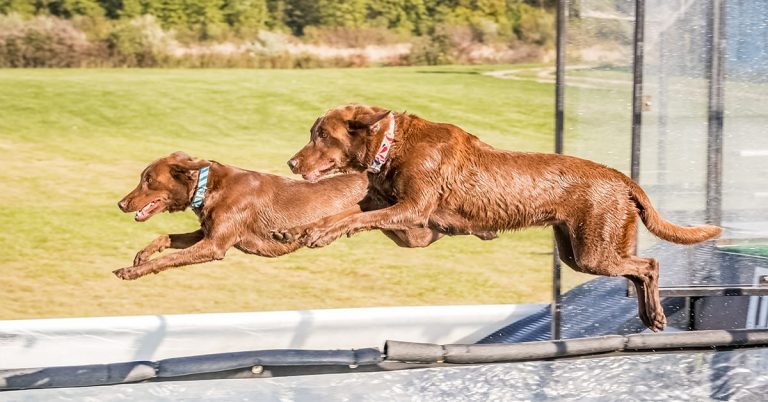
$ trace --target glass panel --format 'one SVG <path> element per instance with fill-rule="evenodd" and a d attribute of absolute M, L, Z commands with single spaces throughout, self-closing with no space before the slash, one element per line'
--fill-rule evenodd
<path fill-rule="evenodd" d="M 633 30 L 634 26 L 634 1 L 618 0 L 571 0 L 568 4 L 565 89 L 565 118 L 564 153 L 603 163 L 629 175 L 630 165 Z M 577 273 L 564 265 L 562 276 L 565 290 L 595 277 Z"/>
<path fill-rule="evenodd" d="M 707 21 L 709 1 L 675 0 L 651 0 L 646 2 L 646 15 L 643 92 L 644 96 L 644 112 L 642 118 L 641 163 L 640 181 L 656 207 L 664 217 L 678 224 L 695 225 L 704 223 L 706 203 L 707 146 L 707 98 L 708 92 L 707 69 L 707 56 L 709 51 Z M 658 241 L 654 236 L 643 236 L 640 246 L 643 250 Z"/>
<path fill-rule="evenodd" d="M 723 172 L 723 209 L 724 223 L 728 228 L 729 237 L 736 239 L 749 239 L 768 244 L 768 147 L 768 61 L 768 9 L 762 1 L 742 1 L 726 1 L 726 53 L 725 64 L 726 70 Z"/>
<path fill-rule="evenodd" d="M 712 16 L 713 1 L 697 0 L 648 0 L 646 11 L 645 71 L 644 90 L 651 108 L 643 115 L 641 181 L 662 213 L 679 224 L 698 224 L 703 222 L 706 202 L 708 78 L 711 37 L 709 23 Z M 723 224 L 727 230 L 724 238 L 768 237 L 768 201 L 768 166 L 765 162 L 768 155 L 768 137 L 764 132 L 768 118 L 768 11 L 759 1 L 727 1 L 725 16 L 725 67 L 726 71 L 723 146 Z"/>
<path fill-rule="evenodd" d="M 656 207 L 666 219 L 681 225 L 700 225 L 707 221 L 707 199 L 710 86 L 713 55 L 713 25 L 716 4 L 724 4 L 724 115 L 722 165 L 722 226 L 726 229 L 717 247 L 705 246 L 696 247 L 680 246 L 657 239 L 640 225 L 639 253 L 663 260 L 661 281 L 664 286 L 680 285 L 753 283 L 754 271 L 736 273 L 721 263 L 721 251 L 746 250 L 742 247 L 724 249 L 727 245 L 761 249 L 768 247 L 768 138 L 764 131 L 768 124 L 768 10 L 761 1 L 667 0 L 645 0 L 642 127 L 641 132 L 640 182 Z M 633 43 L 635 0 L 568 0 L 567 41 L 565 152 L 606 164 L 629 174 L 630 162 Z M 564 283 L 573 284 L 574 273 L 564 269 Z"/>
<path fill-rule="evenodd" d="M 631 96 L 632 84 L 632 36 L 634 24 L 634 1 L 571 0 L 568 7 L 569 15 L 567 23 L 567 56 L 565 102 L 566 117 L 564 149 L 566 153 L 606 164 L 628 174 L 630 165 Z"/>
<path fill-rule="evenodd" d="M 716 1 L 707 0 L 646 0 L 646 13 L 643 91 L 647 110 L 643 113 L 641 170 L 640 181 L 663 216 L 677 224 L 696 225 L 706 222 L 708 151 L 708 116 L 711 60 L 713 56 L 713 25 Z M 761 250 L 768 235 L 768 172 L 768 137 L 762 132 L 768 123 L 768 62 L 768 11 L 756 1 L 730 1 L 725 6 L 725 60 L 723 149 L 722 158 L 722 225 L 726 230 L 719 243 L 724 251 L 743 251 L 750 248 L 722 246 L 746 243 Z M 647 235 L 641 238 L 641 250 L 656 246 L 650 253 L 663 260 L 661 282 L 663 286 L 701 284 L 753 284 L 759 275 L 753 269 L 737 271 L 725 263 L 716 248 L 676 246 Z"/>

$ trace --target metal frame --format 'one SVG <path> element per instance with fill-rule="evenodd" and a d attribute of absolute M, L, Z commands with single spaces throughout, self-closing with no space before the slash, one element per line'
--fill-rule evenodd
<path fill-rule="evenodd" d="M 660 288 L 660 293 L 661 297 L 697 297 L 720 296 L 768 296 L 768 286 L 764 285 L 740 284 L 735 285 L 721 286 L 696 285 L 679 287 L 668 287 Z"/>
<path fill-rule="evenodd" d="M 639 182 L 641 149 L 641 138 L 643 99 L 643 66 L 644 42 L 645 0 L 635 0 L 635 15 L 633 65 L 632 123 L 631 138 L 631 172 L 630 176 L 633 181 Z"/>
<path fill-rule="evenodd" d="M 708 144 L 707 163 L 706 212 L 708 224 L 720 225 L 722 218 L 722 163 L 723 141 L 724 105 L 724 90 L 725 70 L 724 66 L 725 46 L 725 0 L 710 0 L 709 16 L 710 50 L 707 60 L 708 74 Z"/>
<path fill-rule="evenodd" d="M 711 6 L 709 15 L 710 51 L 707 56 L 708 102 L 708 142 L 706 196 L 707 194 L 706 217 L 710 224 L 720 225 L 722 220 L 722 170 L 725 76 L 724 60 L 725 52 L 725 0 L 711 0 Z M 645 0 L 635 0 L 635 18 L 633 64 L 632 122 L 631 136 L 631 170 L 630 175 L 633 180 L 639 182 L 640 174 L 642 120 L 643 104 L 643 71 L 645 12 Z M 567 7 L 575 0 L 557 0 L 556 33 L 555 129 L 555 153 L 563 153 L 565 81 L 564 83 Z M 660 288 L 661 296 L 671 297 L 676 296 L 690 297 L 752 295 L 768 295 L 768 286 L 732 285 L 730 286 L 696 286 Z M 551 309 L 552 323 L 551 327 L 552 339 L 560 339 L 561 311 L 561 265 L 555 243 L 553 250 L 553 281 L 552 288 L 553 298 Z M 666 116 L 660 122 L 661 130 L 666 130 Z M 632 287 L 627 282 L 628 295 L 632 295 Z"/>
<path fill-rule="evenodd" d="M 556 69 L 555 92 L 555 153 L 562 154 L 564 142 L 563 137 L 564 131 L 564 92 L 565 88 L 564 81 L 565 59 L 566 10 L 567 0 L 557 0 L 556 31 Z M 561 266 L 556 241 L 553 241 L 553 275 L 552 288 L 553 300 L 551 306 L 551 315 L 552 319 L 551 328 L 551 335 L 553 340 L 559 340 L 561 336 Z"/>

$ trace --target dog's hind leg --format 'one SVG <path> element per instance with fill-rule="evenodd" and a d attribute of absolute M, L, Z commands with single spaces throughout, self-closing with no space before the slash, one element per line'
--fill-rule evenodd
<path fill-rule="evenodd" d="M 647 281 L 636 275 L 625 275 L 625 277 L 633 283 L 638 302 L 639 317 L 644 324 L 649 327 L 653 327 L 654 318 L 650 313 L 650 306 L 654 305 L 653 295 L 657 294 L 658 290 L 648 289 Z M 623 257 L 631 259 L 638 259 L 634 255 L 636 251 L 637 223 L 637 217 L 631 214 L 624 224 L 622 241 L 621 245 L 624 250 Z M 658 282 L 658 267 L 655 268 L 656 278 L 654 282 Z M 651 260 L 653 265 L 656 260 Z M 661 308 L 659 301 L 659 310 Z M 649 270 L 654 272 L 654 269 Z"/>
<path fill-rule="evenodd" d="M 613 216 L 590 216 L 582 222 L 569 225 L 573 229 L 571 238 L 577 270 L 595 275 L 612 276 L 624 276 L 632 281 L 637 290 L 639 317 L 647 327 L 655 331 L 662 330 L 666 325 L 666 318 L 660 302 L 658 287 L 659 267 L 656 259 L 633 256 L 636 221 L 638 216 L 631 214 L 619 216 L 620 212 L 614 211 Z"/>
<path fill-rule="evenodd" d="M 664 329 L 666 325 L 666 318 L 660 301 L 658 285 L 659 265 L 655 259 L 632 256 L 624 263 L 635 268 L 636 273 L 622 275 L 632 281 L 635 287 L 638 299 L 639 317 L 647 327 L 655 331 Z"/>
<path fill-rule="evenodd" d="M 558 258 L 573 269 L 579 271 L 580 269 L 576 263 L 576 260 L 568 228 L 564 223 L 553 224 L 554 235 L 558 250 Z"/>

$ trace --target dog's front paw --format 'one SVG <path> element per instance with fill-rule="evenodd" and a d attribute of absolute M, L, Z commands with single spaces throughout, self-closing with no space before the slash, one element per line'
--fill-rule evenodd
<path fill-rule="evenodd" d="M 117 277 L 124 280 L 133 280 L 145 275 L 133 267 L 128 268 L 124 268 L 118 269 L 113 271 L 113 274 Z"/>
<path fill-rule="evenodd" d="M 318 248 L 323 247 L 328 245 L 337 239 L 341 236 L 341 234 L 329 233 L 315 229 L 309 229 L 301 239 L 302 244 L 303 244 L 310 248 Z"/>
<path fill-rule="evenodd" d="M 151 255 L 153 254 L 153 252 L 146 249 L 143 250 L 138 252 L 135 257 L 133 262 L 133 266 L 135 267 L 139 265 L 143 264 L 149 260 Z"/>
<path fill-rule="evenodd" d="M 272 230 L 270 233 L 272 239 L 284 243 L 292 243 L 297 241 L 303 236 L 303 231 L 298 228 L 291 228 L 293 229 L 281 230 Z"/>

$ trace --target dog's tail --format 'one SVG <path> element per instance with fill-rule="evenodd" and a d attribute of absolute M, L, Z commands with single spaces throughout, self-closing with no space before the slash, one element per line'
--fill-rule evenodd
<path fill-rule="evenodd" d="M 631 196 L 637 206 L 641 219 L 650 232 L 664 240 L 680 244 L 692 244 L 715 238 L 721 234 L 722 228 L 712 225 L 703 225 L 691 227 L 685 227 L 674 224 L 664 219 L 652 205 L 649 198 L 641 187 L 627 177 L 625 181 L 629 187 Z"/>

